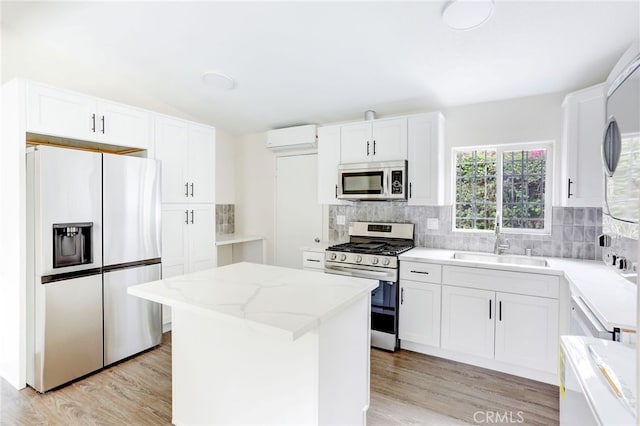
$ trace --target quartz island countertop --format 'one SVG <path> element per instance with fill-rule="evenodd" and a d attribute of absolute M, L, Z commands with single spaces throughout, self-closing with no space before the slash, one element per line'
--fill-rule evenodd
<path fill-rule="evenodd" d="M 243 262 L 129 287 L 128 294 L 172 306 L 172 423 L 176 425 L 206 424 L 211 425 L 250 424 L 365 424 L 369 404 L 371 291 L 378 285 L 377 281 L 253 263 Z"/>
<path fill-rule="evenodd" d="M 244 322 L 248 325 L 261 327 L 294 340 L 317 326 L 323 321 L 371 291 L 377 286 L 377 282 L 358 278 L 317 273 L 308 271 L 246 262 L 241 262 L 217 268 L 210 269 L 130 287 L 129 294 L 174 307 L 195 311 L 223 319 Z"/>

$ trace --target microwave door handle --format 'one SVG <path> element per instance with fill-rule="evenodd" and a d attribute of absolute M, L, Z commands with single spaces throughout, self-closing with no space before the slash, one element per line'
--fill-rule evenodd
<path fill-rule="evenodd" d="M 392 172 L 388 171 L 386 173 L 386 183 L 385 196 L 390 196 L 391 190 L 391 173 Z"/>

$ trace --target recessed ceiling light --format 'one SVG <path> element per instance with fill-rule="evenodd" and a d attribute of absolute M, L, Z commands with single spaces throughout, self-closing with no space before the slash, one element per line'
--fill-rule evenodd
<path fill-rule="evenodd" d="M 455 30 L 469 30 L 478 27 L 487 21 L 491 17 L 493 10 L 494 0 L 450 0 L 445 5 L 442 12 L 442 16 L 445 23 L 451 28 Z"/>
<path fill-rule="evenodd" d="M 211 71 L 209 72 L 205 72 L 202 76 L 202 80 L 205 85 L 219 91 L 227 91 L 231 90 L 235 88 L 237 84 L 235 80 L 231 77 L 222 73 Z"/>

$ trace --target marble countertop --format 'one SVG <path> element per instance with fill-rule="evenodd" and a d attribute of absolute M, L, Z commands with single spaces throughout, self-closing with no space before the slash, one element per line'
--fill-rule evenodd
<path fill-rule="evenodd" d="M 262 236 L 239 234 L 216 234 L 216 240 L 215 245 L 219 246 L 240 243 L 257 241 L 266 239 Z"/>
<path fill-rule="evenodd" d="M 260 264 L 242 262 L 134 286 L 128 289 L 129 294 L 180 309 L 186 309 L 208 315 L 221 320 L 240 321 L 250 327 L 277 334 L 294 340 L 320 325 L 325 320 L 371 292 L 379 283 L 370 280 Z"/>
<path fill-rule="evenodd" d="M 400 255 L 400 261 L 415 261 L 511 271 L 536 273 L 561 276 L 569 283 L 572 293 L 580 296 L 601 322 L 611 331 L 615 327 L 632 330 L 636 330 L 636 285 L 624 278 L 600 261 L 592 261 L 546 257 L 548 263 L 547 267 L 518 265 L 476 261 L 453 259 L 454 250 L 415 248 Z"/>

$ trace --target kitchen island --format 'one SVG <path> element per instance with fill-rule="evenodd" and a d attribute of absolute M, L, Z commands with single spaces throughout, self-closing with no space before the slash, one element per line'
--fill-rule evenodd
<path fill-rule="evenodd" d="M 370 293 L 378 284 L 374 281 L 252 263 L 236 263 L 230 265 L 143 284 L 129 288 L 131 295 L 171 306 L 173 310 L 172 341 L 172 421 L 175 425 L 191 424 L 364 424 L 369 403 Z"/>

